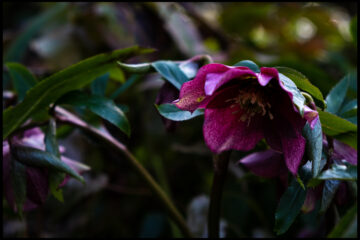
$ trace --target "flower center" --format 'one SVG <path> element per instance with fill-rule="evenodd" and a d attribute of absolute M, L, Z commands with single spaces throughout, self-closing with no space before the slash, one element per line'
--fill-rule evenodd
<path fill-rule="evenodd" d="M 270 111 L 271 105 L 268 100 L 267 96 L 264 94 L 263 90 L 258 87 L 254 86 L 250 86 L 239 90 L 239 94 L 236 97 L 226 100 L 226 102 L 234 102 L 230 106 L 230 108 L 239 108 L 239 110 L 235 110 L 232 114 L 238 114 L 241 110 L 241 114 L 238 120 L 243 122 L 247 121 L 247 125 L 249 125 L 252 117 L 256 114 L 261 114 L 261 116 L 265 116 L 267 114 L 271 121 L 274 117 Z"/>

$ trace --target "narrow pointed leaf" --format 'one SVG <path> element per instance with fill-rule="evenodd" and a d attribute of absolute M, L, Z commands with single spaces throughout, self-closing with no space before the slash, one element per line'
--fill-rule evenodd
<path fill-rule="evenodd" d="M 130 125 L 125 115 L 122 110 L 118 107 L 116 105 L 112 100 L 101 96 L 93 95 L 88 95 L 82 92 L 78 91 L 73 91 L 68 93 L 59 99 L 57 103 L 60 104 L 68 104 L 81 107 L 85 107 L 94 113 L 112 123 L 118 127 L 126 134 L 130 137 Z"/>
<path fill-rule="evenodd" d="M 301 186 L 294 178 L 289 187 L 285 192 L 281 198 L 275 214 L 275 227 L 274 229 L 278 235 L 286 232 L 293 222 L 300 211 L 304 203 L 306 195 L 306 191 Z"/>
<path fill-rule="evenodd" d="M 9 71 L 15 90 L 16 91 L 18 95 L 19 101 L 23 100 L 25 96 L 27 91 L 37 83 L 36 79 L 30 71 L 24 66 L 18 63 L 10 63 L 10 62 L 5 64 Z"/>
<path fill-rule="evenodd" d="M 301 73 L 297 71 L 294 69 L 286 67 L 276 67 L 277 70 L 289 78 L 295 83 L 298 88 L 302 90 L 307 92 L 315 98 L 322 102 L 325 108 L 325 104 L 323 96 L 321 92 L 316 86 L 312 85 L 308 78 Z"/>
<path fill-rule="evenodd" d="M 130 87 L 137 81 L 141 78 L 141 75 L 137 74 L 133 74 L 128 80 L 117 89 L 116 89 L 110 97 L 112 99 L 114 99 L 120 95 L 124 92 Z"/>
<path fill-rule="evenodd" d="M 350 78 L 353 77 L 352 74 L 348 74 L 332 88 L 326 98 L 326 100 L 327 106 L 326 111 L 334 114 L 337 114 L 345 98 L 347 91 L 349 87 Z"/>
<path fill-rule="evenodd" d="M 59 158 L 60 158 L 60 153 L 58 144 L 56 138 L 56 122 L 54 118 L 50 118 L 49 123 L 45 137 L 44 142 L 45 140 L 45 148 L 47 152 L 51 153 Z"/>
<path fill-rule="evenodd" d="M 47 131 L 45 135 L 45 140 L 44 138 L 45 143 L 46 151 L 54 155 L 61 161 L 60 158 L 60 153 L 58 144 L 56 138 L 56 122 L 54 118 L 50 118 L 50 119 Z M 61 202 L 65 201 L 63 199 L 62 189 L 58 188 L 59 184 L 63 181 L 65 177 L 65 173 L 57 171 L 51 170 L 49 168 L 49 187 L 51 192 L 55 198 Z"/>
<path fill-rule="evenodd" d="M 133 64 L 126 64 L 121 62 L 117 62 L 118 66 L 123 70 L 127 72 L 132 73 L 142 74 L 151 72 L 153 70 L 151 67 L 151 63 L 147 63 Z"/>
<path fill-rule="evenodd" d="M 350 132 L 356 132 L 358 127 L 354 124 L 346 120 L 331 113 L 322 111 L 318 109 L 318 111 L 323 131 L 326 135 L 334 136 L 340 134 Z"/>
<path fill-rule="evenodd" d="M 14 107 L 10 107 L 3 112 L 3 139 L 4 139 L 30 117 L 38 111 L 45 108 L 55 101 L 61 96 L 67 92 L 81 88 L 93 81 L 95 78 L 104 74 L 112 68 L 116 67 L 116 61 L 120 60 L 120 61 L 139 54 L 144 54 L 150 51 L 136 46 L 129 48 L 117 50 L 109 53 L 100 54 L 82 61 L 67 68 L 41 81 L 29 90 L 23 102 Z"/>
<path fill-rule="evenodd" d="M 340 134 L 333 136 L 336 139 L 348 145 L 357 150 L 357 132 L 346 132 L 348 133 Z"/>
<path fill-rule="evenodd" d="M 357 99 L 353 99 L 355 100 L 352 100 L 348 102 L 344 105 L 339 112 L 340 114 L 341 115 L 347 112 L 355 109 L 357 110 Z"/>
<path fill-rule="evenodd" d="M 178 89 L 180 90 L 182 84 L 190 80 L 187 77 L 178 66 L 174 63 L 170 61 L 156 61 L 151 64 L 159 74 L 174 86 Z"/>
<path fill-rule="evenodd" d="M 306 140 L 306 154 L 309 159 L 312 163 L 312 177 L 316 177 L 320 171 L 320 164 L 322 156 L 322 147 L 323 145 L 322 132 L 320 120 L 319 119 L 312 130 L 310 126 L 307 121 L 304 127 L 302 133 Z"/>
<path fill-rule="evenodd" d="M 17 160 L 22 163 L 26 165 L 37 167 L 45 167 L 54 170 L 60 171 L 66 173 L 84 183 L 84 178 L 72 169 L 60 159 L 54 155 L 50 153 L 42 151 L 41 150 L 29 147 L 18 146 L 14 146 L 14 154 Z"/>
<path fill-rule="evenodd" d="M 166 118 L 170 120 L 177 121 L 183 121 L 188 120 L 193 118 L 204 114 L 204 110 L 202 109 L 198 109 L 196 110 L 192 113 L 188 111 L 184 111 L 178 108 L 173 104 L 172 104 L 164 103 L 166 104 L 156 105 L 155 106 L 161 115 Z"/>
<path fill-rule="evenodd" d="M 260 73 L 260 69 L 257 64 L 256 65 L 253 61 L 249 60 L 243 60 L 233 65 L 234 66 L 242 66 L 250 68 L 251 70 L 255 72 Z"/>
<path fill-rule="evenodd" d="M 275 217 L 275 224 L 274 231 L 279 235 L 285 233 L 289 228 L 295 220 L 301 209 L 305 201 L 306 195 L 307 190 L 302 187 L 299 183 L 297 179 L 293 179 L 291 183 L 288 188 L 282 196 L 276 210 Z M 300 168 L 299 172 L 302 182 L 306 185 L 311 177 L 312 173 L 311 172 L 311 163 L 309 160 L 305 165 Z"/>

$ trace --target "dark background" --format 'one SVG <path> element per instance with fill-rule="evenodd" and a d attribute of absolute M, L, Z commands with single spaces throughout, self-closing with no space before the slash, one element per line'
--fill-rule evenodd
<path fill-rule="evenodd" d="M 157 52 L 131 59 L 130 63 L 148 62 L 159 60 L 184 60 L 199 54 L 208 54 L 217 62 L 232 65 L 242 60 L 249 59 L 261 66 L 285 66 L 293 68 L 301 72 L 326 95 L 334 84 L 350 71 L 357 67 L 357 40 L 352 37 L 351 22 L 356 22 L 357 2 L 333 3 L 112 3 L 71 3 L 60 13 L 48 20 L 40 22 L 34 29 L 29 29 L 30 23 L 55 7 L 57 3 L 8 3 L 3 3 L 3 61 L 19 61 L 27 67 L 40 79 L 95 54 L 136 45 L 154 48 Z M 66 147 L 66 155 L 90 166 L 92 170 L 84 174 L 88 184 L 84 187 L 73 179 L 64 188 L 65 203 L 60 203 L 51 196 L 43 207 L 26 213 L 25 221 L 19 221 L 3 198 L 3 236 L 60 237 L 151 237 L 179 236 L 157 199 L 124 158 L 82 132 L 61 125 L 57 132 L 60 143 Z M 202 116 L 182 123 L 171 131 L 167 131 L 154 105 L 157 94 L 163 82 L 156 73 L 140 79 L 114 100 L 127 110 L 126 114 L 130 122 L 132 134 L 129 139 L 110 124 L 104 123 L 130 150 L 168 192 L 181 212 L 187 217 L 187 207 L 194 198 L 203 194 L 209 195 L 212 178 L 212 166 L 211 153 L 204 143 L 202 135 Z M 227 222 L 226 237 L 274 237 L 274 213 L 282 190 L 276 180 L 257 177 L 235 163 L 246 153 L 233 152 L 229 172 L 224 191 L 222 216 Z M 293 237 L 306 235 L 317 236 L 324 234 L 323 217 L 316 217 L 310 213 L 300 215 L 284 237 Z M 128 79 L 129 75 L 118 70 L 111 73 L 106 88 L 106 97 L 110 95 Z M 15 57 L 6 55 L 6 50 L 26 30 L 30 37 L 24 40 Z M 84 111 L 81 116 L 93 125 L 99 124 L 100 120 L 90 112 Z M 12 86 L 7 73 L 3 70 L 3 90 L 11 90 Z M 265 143 L 261 142 L 255 150 L 265 149 Z"/>

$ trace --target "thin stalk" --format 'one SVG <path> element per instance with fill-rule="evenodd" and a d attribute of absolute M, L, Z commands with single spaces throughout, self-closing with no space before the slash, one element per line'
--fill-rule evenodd
<path fill-rule="evenodd" d="M 213 181 L 210 198 L 209 214 L 208 221 L 208 238 L 219 238 L 220 215 L 221 209 L 221 200 L 222 196 L 223 188 L 225 181 L 228 167 L 230 154 L 230 150 L 222 153 L 218 155 L 214 155 L 213 162 L 214 160 L 214 174 Z"/>
<path fill-rule="evenodd" d="M 56 114 L 56 118 L 61 122 L 69 124 L 79 128 L 99 138 L 112 147 L 118 151 L 122 152 L 126 156 L 130 163 L 135 169 L 143 178 L 148 184 L 152 190 L 158 197 L 162 202 L 170 215 L 179 227 L 185 237 L 192 237 L 192 235 L 188 228 L 186 223 L 182 216 L 176 208 L 171 200 L 153 178 L 149 173 L 138 161 L 127 148 L 127 147 L 118 141 L 106 132 L 101 131 L 89 125 L 85 122 L 80 119 L 76 116 L 62 108 L 56 106 L 55 110 Z"/>

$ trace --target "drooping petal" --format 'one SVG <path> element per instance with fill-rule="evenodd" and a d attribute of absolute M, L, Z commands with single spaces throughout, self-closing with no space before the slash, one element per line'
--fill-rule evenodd
<path fill-rule="evenodd" d="M 339 141 L 335 139 L 333 139 L 333 147 L 334 145 L 333 157 L 340 160 L 344 159 L 348 162 L 353 165 L 357 165 L 357 150 L 354 149 L 348 145 Z"/>
<path fill-rule="evenodd" d="M 273 116 L 272 120 L 268 119 L 265 124 L 264 131 L 265 138 L 270 146 L 276 150 L 280 150 L 280 144 L 282 153 L 283 152 L 285 161 L 288 168 L 291 172 L 295 175 L 301 163 L 305 148 L 305 140 L 302 135 L 302 130 L 305 124 L 305 120 L 292 108 L 292 103 L 286 94 L 287 93 L 282 92 L 274 97 L 271 101 Z"/>
<path fill-rule="evenodd" d="M 270 178 L 274 177 L 278 177 L 282 175 L 287 174 L 287 168 L 284 161 L 282 154 L 276 151 L 271 149 L 260 152 L 256 152 L 248 155 L 240 160 L 239 163 L 243 164 L 247 168 L 252 172 L 258 176 Z"/>
<path fill-rule="evenodd" d="M 232 149 L 236 150 L 245 151 L 251 150 L 261 138 L 263 138 L 261 118 L 256 117 L 254 116 L 249 123 L 241 121 L 239 119 L 242 113 L 240 110 L 237 114 L 233 114 L 234 109 L 230 108 L 215 108 L 211 109 L 206 108 L 205 111 L 205 115 L 203 127 L 203 133 L 206 144 L 210 148 L 212 152 L 217 153 Z"/>
<path fill-rule="evenodd" d="M 207 102 L 207 98 L 205 94 L 204 87 L 205 81 L 207 74 L 212 73 L 221 73 L 227 71 L 228 67 L 224 65 L 220 64 L 207 64 L 199 69 L 198 73 L 194 79 L 183 84 L 180 90 L 179 99 L 174 102 L 176 106 L 180 109 L 189 111 L 193 112 L 194 111 L 203 104 Z"/>

